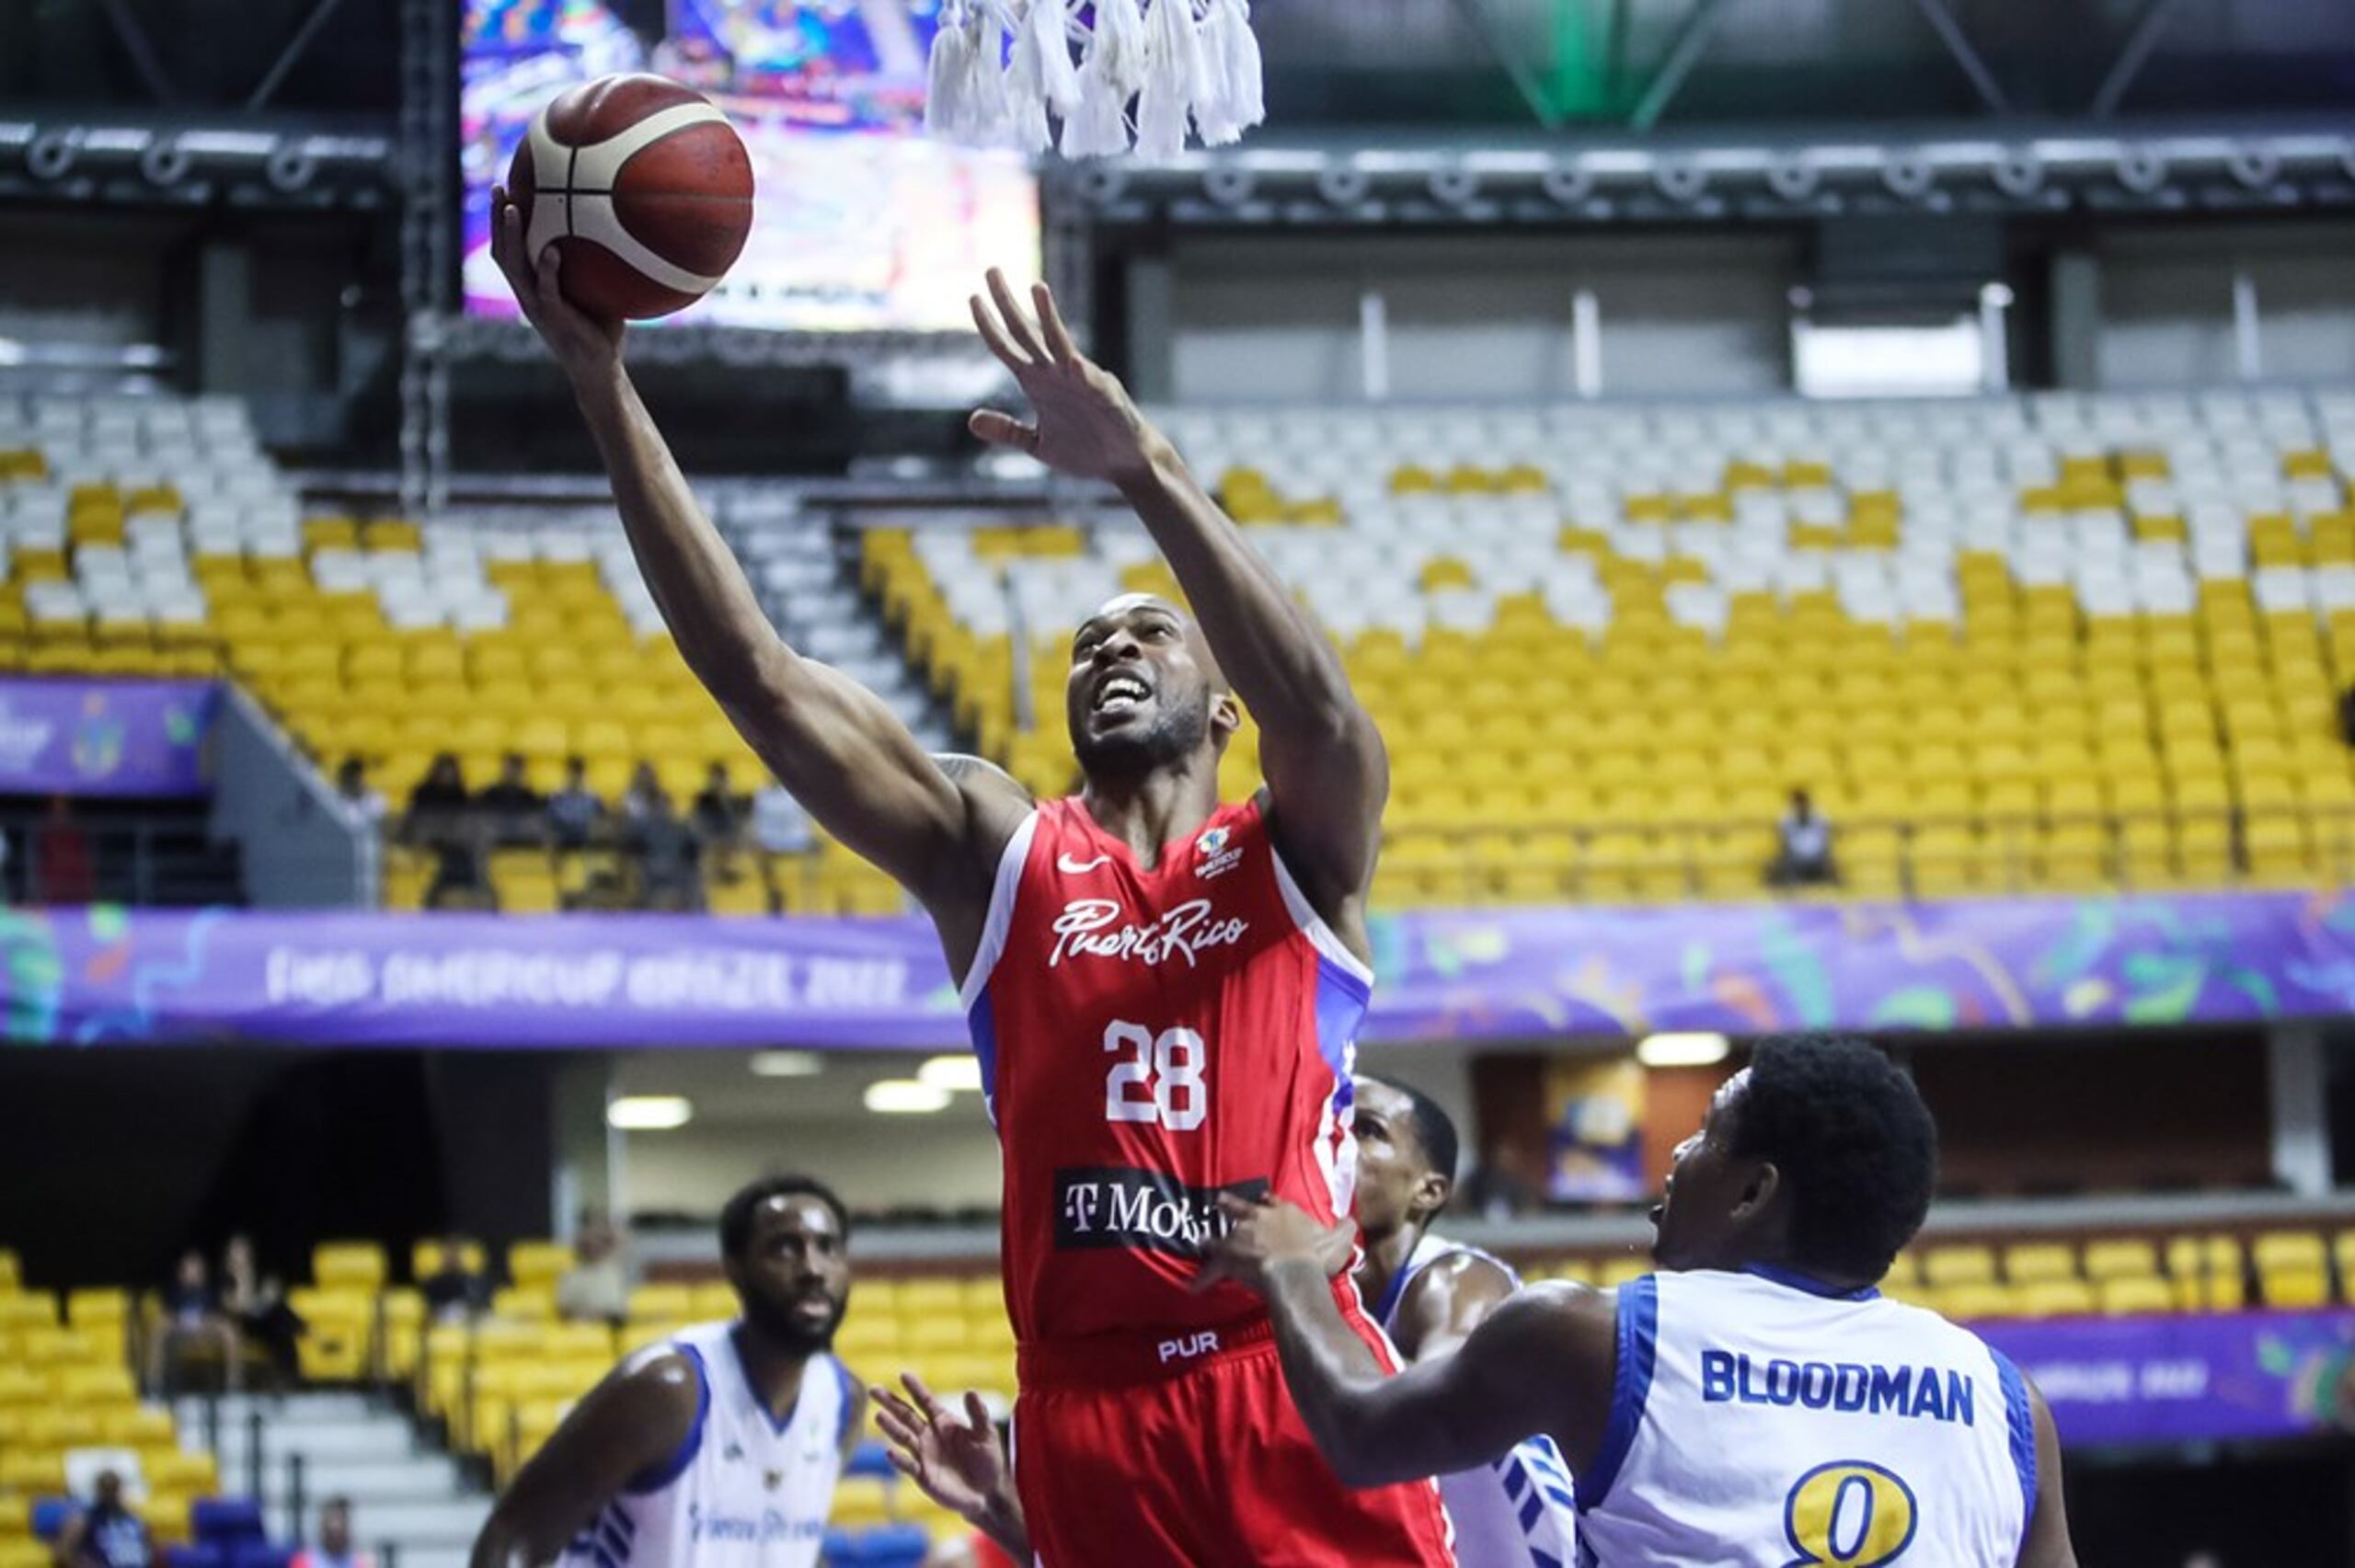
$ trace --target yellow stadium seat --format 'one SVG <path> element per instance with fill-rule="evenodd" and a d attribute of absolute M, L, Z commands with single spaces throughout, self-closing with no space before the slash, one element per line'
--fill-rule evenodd
<path fill-rule="evenodd" d="M 61 1400 L 91 1406 L 131 1404 L 137 1397 L 137 1387 L 126 1364 L 65 1367 L 56 1373 L 56 1388 Z"/>
<path fill-rule="evenodd" d="M 509 1277 L 519 1287 L 553 1287 L 577 1262 L 572 1248 L 566 1244 L 550 1241 L 519 1241 L 508 1247 L 507 1263 Z"/>
<path fill-rule="evenodd" d="M 25 1292 L 0 1296 L 0 1328 L 20 1332 L 28 1328 L 54 1326 L 59 1320 L 55 1298 L 45 1293 Z"/>
<path fill-rule="evenodd" d="M 2127 1277 L 2157 1276 L 2159 1253 L 2152 1242 L 2141 1239 L 2112 1238 L 2087 1242 L 2084 1253 L 2084 1273 L 2088 1279 L 2097 1281 Z"/>
<path fill-rule="evenodd" d="M 384 1285 L 387 1271 L 384 1250 L 375 1243 L 363 1242 L 324 1243 L 313 1252 L 313 1279 L 321 1288 L 344 1288 L 371 1291 Z"/>
<path fill-rule="evenodd" d="M 105 1410 L 99 1413 L 99 1439 L 108 1446 L 141 1449 L 175 1448 L 178 1442 L 177 1425 L 170 1412 L 161 1406 L 134 1404 Z"/>
<path fill-rule="evenodd" d="M 1992 1249 L 1982 1245 L 1947 1245 L 1933 1246 L 1920 1253 L 1923 1280 L 1932 1287 L 1942 1289 L 1957 1286 L 1992 1283 L 1996 1278 L 1995 1257 Z"/>
<path fill-rule="evenodd" d="M 2165 1281 L 2154 1275 L 2125 1274 L 2100 1278 L 2093 1287 L 2101 1313 L 2116 1316 L 2169 1312 L 2177 1310 L 2180 1303 L 2176 1290 Z"/>
<path fill-rule="evenodd" d="M 443 1269 L 446 1253 L 445 1239 L 426 1239 L 415 1242 L 411 1250 L 411 1277 L 420 1281 L 432 1277 Z M 478 1276 L 485 1272 L 488 1253 L 480 1242 L 462 1239 L 458 1242 L 459 1263 L 466 1273 Z"/>
<path fill-rule="evenodd" d="M 649 1284 L 634 1288 L 628 1298 L 627 1315 L 632 1323 L 662 1320 L 688 1320 L 693 1315 L 693 1296 L 688 1286 L 677 1284 Z"/>
<path fill-rule="evenodd" d="M 2023 1243 L 2007 1247 L 2003 1253 L 2004 1276 L 2014 1286 L 2074 1279 L 2079 1276 L 2074 1249 L 2061 1243 Z"/>

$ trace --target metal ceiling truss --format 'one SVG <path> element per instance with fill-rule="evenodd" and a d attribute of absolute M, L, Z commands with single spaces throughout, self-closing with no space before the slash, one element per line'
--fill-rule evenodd
<path fill-rule="evenodd" d="M 1098 223 L 1292 224 L 1585 224 L 1626 222 L 1766 220 L 1881 212 L 2246 211 L 2355 207 L 2355 135 L 2343 127 L 2173 133 L 2056 129 L 2049 132 L 1901 134 L 1863 130 L 1849 137 L 1547 142 L 1515 147 L 1275 148 L 1264 145 L 1190 154 L 1166 164 L 1105 163 L 1049 168 L 1048 200 L 1076 203 Z"/>
<path fill-rule="evenodd" d="M 245 207 L 374 209 L 387 205 L 395 198 L 391 141 L 382 135 L 315 133 L 298 129 L 258 129 L 253 120 L 209 113 L 174 115 L 168 127 L 83 115 L 0 120 L 0 200 L 128 205 L 226 203 Z"/>

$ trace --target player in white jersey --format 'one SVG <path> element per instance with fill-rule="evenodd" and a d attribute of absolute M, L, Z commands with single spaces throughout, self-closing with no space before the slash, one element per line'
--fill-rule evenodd
<path fill-rule="evenodd" d="M 1358 1148 L 1357 1220 L 1363 1258 L 1356 1276 L 1361 1293 L 1407 1363 L 1430 1364 L 1458 1349 L 1482 1321 L 1518 1289 L 1521 1281 L 1500 1259 L 1435 1235 L 1427 1228 L 1452 1196 L 1459 1147 L 1457 1131 L 1442 1106 L 1408 1086 L 1361 1074 L 1356 1080 L 1354 1134 Z M 1532 1436 L 1488 1462 L 1439 1477 L 1443 1500 L 1454 1528 L 1456 1559 L 1463 1568 L 1564 1568 L 1574 1560 L 1575 1508 L 1570 1474 L 1552 1438 Z"/>
<path fill-rule="evenodd" d="M 1763 1042 L 1714 1099 L 1702 1130 L 1680 1147 L 1656 1222 L 1659 1273 L 1606 1294 L 1556 1283 L 1527 1288 L 1495 1309 L 1452 1355 L 1386 1378 L 1334 1311 L 1323 1269 L 1331 1234 L 1301 1210 L 1277 1203 L 1227 1205 L 1235 1229 L 1212 1248 L 1204 1271 L 1243 1279 L 1268 1297 L 1288 1388 L 1327 1459 L 1352 1484 L 1374 1485 L 1464 1470 L 1539 1433 L 1556 1439 L 1577 1475 L 1580 1561 L 1608 1567 L 1708 1563 L 1738 1568 L 2074 1568 L 2051 1416 L 2033 1387 L 1982 1340 L 1930 1312 L 1880 1299 L 1873 1287 L 1924 1219 L 1936 1177 L 1936 1127 L 1911 1081 L 1875 1048 L 1855 1041 L 1786 1037 Z"/>
<path fill-rule="evenodd" d="M 725 1268 L 741 1307 L 737 1321 L 701 1325 L 633 1354 L 576 1406 L 511 1482 L 475 1544 L 471 1568 L 538 1568 L 561 1559 L 568 1568 L 816 1568 L 836 1480 L 861 1427 L 865 1391 L 829 1351 L 850 1289 L 847 1212 L 828 1187 L 805 1176 L 772 1176 L 745 1186 L 724 1207 L 719 1230 Z"/>

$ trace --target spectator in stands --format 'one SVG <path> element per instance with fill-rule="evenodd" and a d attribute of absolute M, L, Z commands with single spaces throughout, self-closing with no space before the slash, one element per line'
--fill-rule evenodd
<path fill-rule="evenodd" d="M 296 1552 L 291 1560 L 288 1568 L 375 1568 L 372 1555 L 353 1551 L 350 1499 L 340 1495 L 329 1497 L 321 1504 L 316 1523 L 316 1541 Z"/>
<path fill-rule="evenodd" d="M 241 1380 L 242 1347 L 234 1323 L 223 1313 L 220 1296 L 212 1284 L 203 1253 L 192 1248 L 181 1255 L 171 1286 L 162 1294 L 163 1321 L 151 1344 L 149 1374 L 152 1385 L 167 1394 L 174 1392 L 190 1351 L 208 1352 L 223 1363 L 224 1382 L 235 1391 Z"/>
<path fill-rule="evenodd" d="M 465 1322 L 487 1310 L 491 1296 L 491 1282 L 484 1274 L 467 1265 L 467 1255 L 471 1243 L 454 1233 L 440 1240 L 440 1267 L 419 1284 L 426 1305 L 438 1321 Z"/>
<path fill-rule="evenodd" d="M 491 842 L 501 846 L 526 845 L 540 842 L 546 801 L 528 782 L 524 757 L 511 751 L 503 758 L 500 776 L 477 797 L 477 807 L 487 818 Z"/>
<path fill-rule="evenodd" d="M 752 802 L 749 835 L 759 856 L 770 914 L 784 913 L 786 902 L 778 879 L 778 859 L 803 856 L 815 847 L 815 835 L 807 812 L 782 784 L 772 777 L 768 784 L 755 794 Z"/>
<path fill-rule="evenodd" d="M 634 768 L 622 802 L 622 813 L 626 821 L 633 823 L 653 809 L 654 803 L 659 797 L 666 809 L 672 805 L 652 764 L 641 760 Z"/>
<path fill-rule="evenodd" d="M 546 812 L 551 843 L 558 852 L 578 851 L 590 845 L 603 828 L 606 809 L 603 801 L 587 786 L 585 760 L 577 755 L 567 758 L 565 783 L 547 798 Z"/>
<path fill-rule="evenodd" d="M 54 1556 L 59 1568 L 149 1568 L 155 1556 L 147 1526 L 124 1503 L 122 1479 L 117 1471 L 108 1469 L 98 1475 L 92 1502 L 67 1520 L 56 1542 Z"/>
<path fill-rule="evenodd" d="M 227 1319 L 236 1325 L 246 1342 L 260 1348 L 268 1358 L 276 1387 L 290 1390 L 298 1379 L 297 1344 L 304 1325 L 287 1301 L 281 1279 L 259 1272 L 250 1237 L 232 1234 L 225 1246 L 221 1269 L 221 1309 Z"/>
<path fill-rule="evenodd" d="M 435 870 L 423 898 L 427 909 L 494 907 L 487 873 L 487 827 L 470 808 L 474 805 L 454 756 L 445 751 L 436 756 L 411 795 L 401 835 L 404 841 L 428 849 L 435 857 Z"/>
<path fill-rule="evenodd" d="M 46 815 L 37 831 L 32 860 L 33 877 L 28 902 L 61 905 L 84 905 L 95 901 L 96 874 L 88 835 L 75 818 L 71 800 L 62 794 L 51 796 Z"/>
<path fill-rule="evenodd" d="M 336 790 L 348 818 L 356 824 L 373 829 L 379 827 L 389 812 L 384 796 L 368 782 L 364 759 L 354 755 L 346 757 L 338 771 Z"/>
<path fill-rule="evenodd" d="M 411 792 L 408 812 L 412 820 L 462 815 L 473 802 L 454 754 L 445 751 L 434 756 L 426 773 Z"/>
<path fill-rule="evenodd" d="M 1838 880 L 1832 853 L 1831 826 L 1814 808 L 1809 795 L 1804 788 L 1792 790 L 1789 807 L 1778 825 L 1778 853 L 1768 873 L 1768 885 L 1782 887 L 1831 885 Z"/>
<path fill-rule="evenodd" d="M 719 881 L 734 881 L 734 857 L 741 845 L 747 812 L 747 802 L 730 789 L 725 764 L 716 761 L 709 765 L 705 786 L 692 801 L 690 821 L 698 838 L 710 854 L 712 876 Z"/>
<path fill-rule="evenodd" d="M 678 815 L 667 793 L 657 784 L 642 795 L 634 784 L 629 824 L 625 834 L 625 843 L 635 854 L 638 877 L 638 903 L 641 908 L 696 911 L 704 908 L 704 892 L 700 864 L 700 843 L 693 827 Z"/>
<path fill-rule="evenodd" d="M 558 1280 L 556 1295 L 557 1310 L 567 1320 L 620 1322 L 626 1319 L 632 1279 L 628 1258 L 618 1229 L 602 1214 L 592 1210 L 584 1214 L 576 1241 L 577 1264 Z"/>

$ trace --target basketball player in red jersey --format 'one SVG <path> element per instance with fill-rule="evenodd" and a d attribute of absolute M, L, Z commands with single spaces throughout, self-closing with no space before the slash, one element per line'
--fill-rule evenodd
<path fill-rule="evenodd" d="M 495 195 L 494 250 L 529 318 L 565 371 L 605 462 L 636 555 L 684 658 L 783 783 L 833 835 L 901 881 L 932 915 L 962 991 L 1005 1159 L 1004 1252 L 1008 1308 L 1020 1342 L 1016 1479 L 1039 1555 L 1048 1566 L 1447 1563 L 1451 1554 L 1436 1490 L 1427 1482 L 1352 1494 L 1324 1465 L 1286 1395 L 1264 1310 L 1237 1285 L 1190 1294 L 1202 1242 L 1224 1226 L 1221 1196 L 1273 1194 L 1332 1223 L 1351 1207 L 1351 1051 L 1371 987 L 1363 912 L 1388 778 L 1383 745 L 1324 635 L 1110 376 L 1078 353 L 1045 288 L 1033 290 L 1034 316 L 996 271 L 971 304 L 977 327 L 1028 395 L 1036 420 L 977 412 L 973 431 L 1067 475 L 1115 484 L 1165 553 L 1198 617 L 1150 596 L 1112 600 L 1074 637 L 1066 714 L 1086 782 L 1080 795 L 1042 804 L 989 764 L 927 756 L 882 701 L 784 645 L 684 480 L 621 364 L 622 326 L 587 318 L 561 296 L 556 255 L 526 256 L 517 213 Z M 1252 801 L 1220 806 L 1218 757 L 1240 721 L 1239 697 L 1258 715 L 1267 787 Z M 1388 1365 L 1389 1351 L 1344 1276 L 1334 1287 L 1345 1316 Z"/>

